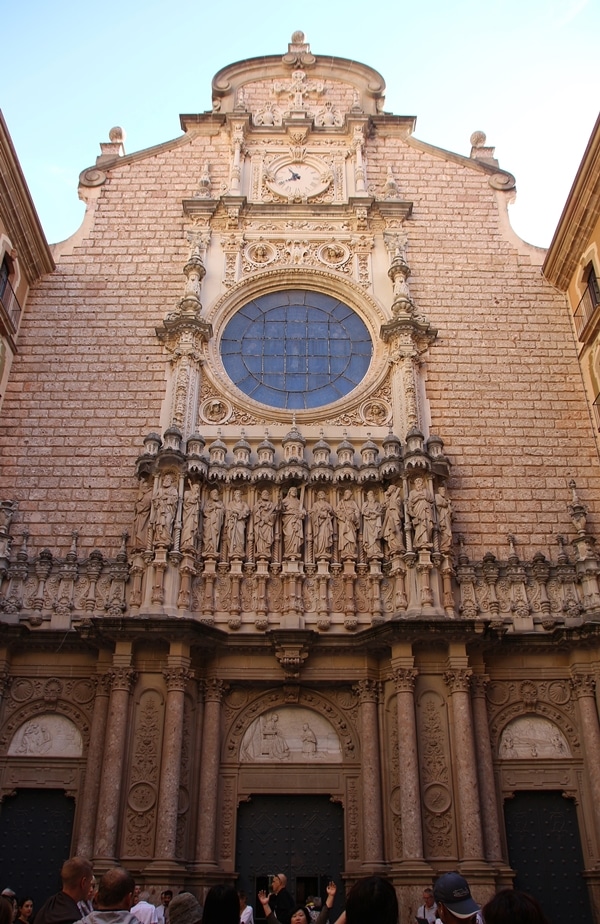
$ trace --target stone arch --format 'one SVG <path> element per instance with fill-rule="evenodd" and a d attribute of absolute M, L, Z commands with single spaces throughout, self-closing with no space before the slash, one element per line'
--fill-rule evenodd
<path fill-rule="evenodd" d="M 38 719 L 44 715 L 57 715 L 65 717 L 73 724 L 81 736 L 82 744 L 82 751 L 81 758 L 85 755 L 89 741 L 90 729 L 90 721 L 83 711 L 81 707 L 60 699 L 50 705 L 46 699 L 38 699 L 24 705 L 9 716 L 0 729 L 0 754 L 6 756 L 15 733 L 28 722 Z"/>
<path fill-rule="evenodd" d="M 527 714 L 513 718 L 504 728 L 499 740 L 498 749 L 498 756 L 502 759 L 514 759 L 547 758 L 553 759 L 568 758 L 572 756 L 569 745 L 564 735 L 555 722 L 543 716 Z"/>
<path fill-rule="evenodd" d="M 11 739 L 7 752 L 9 757 L 37 758 L 41 756 L 48 758 L 54 757 L 67 758 L 81 758 L 83 754 L 83 741 L 79 730 L 72 719 L 55 712 L 44 712 L 39 715 L 27 720 L 17 728 Z"/>
<path fill-rule="evenodd" d="M 337 735 L 342 763 L 357 760 L 359 755 L 359 735 L 352 719 L 333 702 L 322 694 L 302 689 L 292 702 L 287 698 L 284 691 L 273 690 L 262 694 L 239 709 L 232 718 L 225 732 L 223 740 L 223 760 L 228 761 L 243 761 L 242 748 L 246 734 L 260 716 L 271 715 L 275 712 L 293 708 L 301 711 L 311 712 L 326 722 Z M 294 742 L 294 749 L 297 750 L 297 742 Z"/>
<path fill-rule="evenodd" d="M 505 729 L 516 719 L 528 716 L 542 718 L 556 726 L 564 738 L 570 750 L 569 757 L 581 757 L 581 746 L 577 729 L 566 712 L 552 704 L 538 701 L 534 706 L 520 701 L 516 701 L 509 704 L 497 713 L 490 725 L 490 735 L 493 753 L 496 758 L 500 758 L 500 746 Z"/>

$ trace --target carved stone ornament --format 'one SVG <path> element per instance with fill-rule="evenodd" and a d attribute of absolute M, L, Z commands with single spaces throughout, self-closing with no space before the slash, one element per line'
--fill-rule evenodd
<path fill-rule="evenodd" d="M 278 257 L 278 250 L 271 244 L 261 240 L 250 243 L 245 247 L 244 254 L 245 259 L 255 267 L 259 269 L 273 262 Z"/>
<path fill-rule="evenodd" d="M 231 403 L 220 397 L 213 397 L 204 401 L 200 409 L 200 415 L 203 420 L 210 424 L 219 424 L 227 422 L 231 416 L 233 409 Z"/>
<path fill-rule="evenodd" d="M 15 732 L 8 751 L 9 756 L 28 757 L 38 757 L 42 754 L 46 757 L 81 757 L 83 750 L 81 734 L 75 725 L 66 717 L 54 714 L 42 714 L 28 721 Z"/>
<path fill-rule="evenodd" d="M 383 426 L 389 423 L 391 419 L 392 410 L 390 405 L 385 401 L 377 399 L 370 399 L 362 404 L 359 411 L 362 419 L 365 423 L 374 426 Z"/>
<path fill-rule="evenodd" d="M 553 759 L 568 758 L 572 756 L 570 747 L 563 733 L 553 722 L 539 716 L 528 715 L 514 719 L 503 731 L 499 746 L 499 757 L 503 759 Z"/>
<path fill-rule="evenodd" d="M 285 707 L 267 712 L 256 718 L 247 729 L 241 744 L 240 759 L 245 762 L 266 762 L 270 763 L 291 762 L 305 762 L 338 763 L 342 761 L 342 753 L 338 736 L 333 726 L 323 717 L 311 710 L 300 707 Z"/>
<path fill-rule="evenodd" d="M 107 176 L 105 172 L 95 167 L 83 170 L 79 177 L 79 184 L 86 187 L 95 187 L 103 185 L 106 182 Z"/>
<path fill-rule="evenodd" d="M 348 260 L 351 254 L 349 248 L 344 244 L 335 239 L 320 246 L 317 251 L 317 256 L 320 261 L 327 266 L 335 268 L 343 266 Z"/>

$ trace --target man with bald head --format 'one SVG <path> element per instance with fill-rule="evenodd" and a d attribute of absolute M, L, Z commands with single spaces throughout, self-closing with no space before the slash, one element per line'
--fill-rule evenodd
<path fill-rule="evenodd" d="M 139 924 L 138 920 L 130 911 L 133 902 L 135 883 L 131 875 L 126 869 L 117 866 L 111 868 L 101 877 L 96 900 L 97 908 L 81 920 L 87 924 Z"/>
<path fill-rule="evenodd" d="M 292 913 L 295 907 L 294 901 L 290 893 L 287 889 L 287 876 L 283 873 L 278 873 L 272 877 L 271 891 L 269 898 L 269 904 L 274 915 L 281 924 L 290 924 Z"/>
<path fill-rule="evenodd" d="M 36 914 L 34 924 L 73 924 L 81 919 L 81 912 L 77 903 L 87 899 L 93 877 L 93 869 L 91 863 L 84 857 L 74 857 L 65 861 L 61 869 L 62 890 L 49 898 L 45 902 Z"/>

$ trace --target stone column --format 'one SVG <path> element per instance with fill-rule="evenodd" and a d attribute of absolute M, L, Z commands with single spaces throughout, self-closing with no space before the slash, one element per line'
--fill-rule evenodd
<path fill-rule="evenodd" d="M 220 764 L 220 743 L 221 702 L 226 686 L 222 681 L 216 679 L 206 680 L 204 686 L 205 701 L 200 771 L 199 810 L 195 868 L 199 870 L 217 868 L 216 847 L 216 837 L 219 770 Z"/>
<path fill-rule="evenodd" d="M 583 743 L 586 757 L 585 764 L 590 786 L 590 800 L 594 808 L 594 820 L 596 828 L 596 836 L 600 840 L 600 727 L 595 697 L 596 680 L 592 675 L 574 672 L 572 676 L 571 684 L 578 701 L 580 720 L 580 739 Z"/>
<path fill-rule="evenodd" d="M 378 703 L 379 683 L 371 680 L 362 680 L 354 687 L 359 697 L 362 762 L 362 803 L 363 857 L 362 869 L 366 872 L 381 871 L 383 864 L 383 841 L 381 775 L 378 726 Z"/>
<path fill-rule="evenodd" d="M 120 805 L 129 713 L 129 700 L 132 687 L 137 675 L 129 666 L 117 665 L 111 672 L 111 688 L 98 809 L 94 854 L 94 863 L 100 871 L 115 864 L 117 855 L 117 840 L 119 831 Z"/>
<path fill-rule="evenodd" d="M 112 673 L 105 673 L 94 677 L 96 689 L 86 765 L 85 779 L 81 799 L 81 814 L 76 854 L 80 856 L 91 857 L 94 852 L 94 837 L 102 770 L 102 759 L 105 748 L 105 736 L 112 677 Z"/>
<path fill-rule="evenodd" d="M 484 833 L 485 853 L 486 859 L 494 863 L 502 863 L 502 852 L 498 811 L 493 765 L 493 759 L 490 739 L 485 692 L 490 677 L 475 674 L 471 679 L 473 718 L 479 777 L 481 808 L 482 814 L 485 819 Z"/>
<path fill-rule="evenodd" d="M 185 658 L 186 663 L 168 667 L 163 673 L 167 687 L 164 730 L 157 815 L 158 821 L 155 854 L 156 858 L 151 867 L 154 874 L 164 869 L 167 876 L 170 866 L 179 866 L 176 862 L 176 847 L 179 793 L 185 693 L 186 685 L 192 675 L 188 669 L 189 659 Z"/>
<path fill-rule="evenodd" d="M 459 853 L 462 862 L 483 861 L 483 844 L 476 757 L 469 690 L 471 670 L 453 667 L 450 663 L 450 669 L 443 675 L 451 698 L 451 724 L 452 762 L 455 773 L 461 838 Z"/>
<path fill-rule="evenodd" d="M 400 799 L 403 860 L 423 860 L 423 843 L 420 784 L 418 759 L 416 722 L 414 704 L 414 684 L 418 672 L 414 669 L 405 667 L 393 669 L 393 678 L 396 690 L 398 738 L 398 760 L 400 771 Z"/>

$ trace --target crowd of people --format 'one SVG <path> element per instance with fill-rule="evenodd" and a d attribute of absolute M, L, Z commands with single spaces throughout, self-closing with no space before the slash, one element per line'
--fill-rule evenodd
<path fill-rule="evenodd" d="M 127 870 L 118 866 L 111 868 L 96 883 L 91 862 L 75 856 L 64 863 L 61 871 L 62 889 L 47 899 L 34 916 L 31 897 L 19 898 L 7 887 L 0 896 L 0 924 L 148 924 L 254 924 L 254 914 L 246 894 L 229 885 L 214 885 L 206 895 L 203 906 L 192 893 L 185 891 L 174 896 L 171 890 L 162 891 L 158 907 L 150 901 L 150 894 L 141 890 Z M 399 924 L 399 911 L 396 890 L 389 880 L 378 875 L 357 880 L 347 894 L 344 909 L 335 921 L 329 919 L 337 897 L 337 884 L 329 881 L 324 902 L 318 897 L 297 905 L 288 889 L 286 875 L 282 871 L 272 877 L 270 891 L 260 890 L 257 896 L 266 924 Z M 506 889 L 499 892 L 482 908 L 474 899 L 467 880 L 457 872 L 449 872 L 440 876 L 432 886 L 423 889 L 423 904 L 418 907 L 415 917 L 417 924 L 549 924 L 540 906 L 532 896 L 518 890 Z"/>

